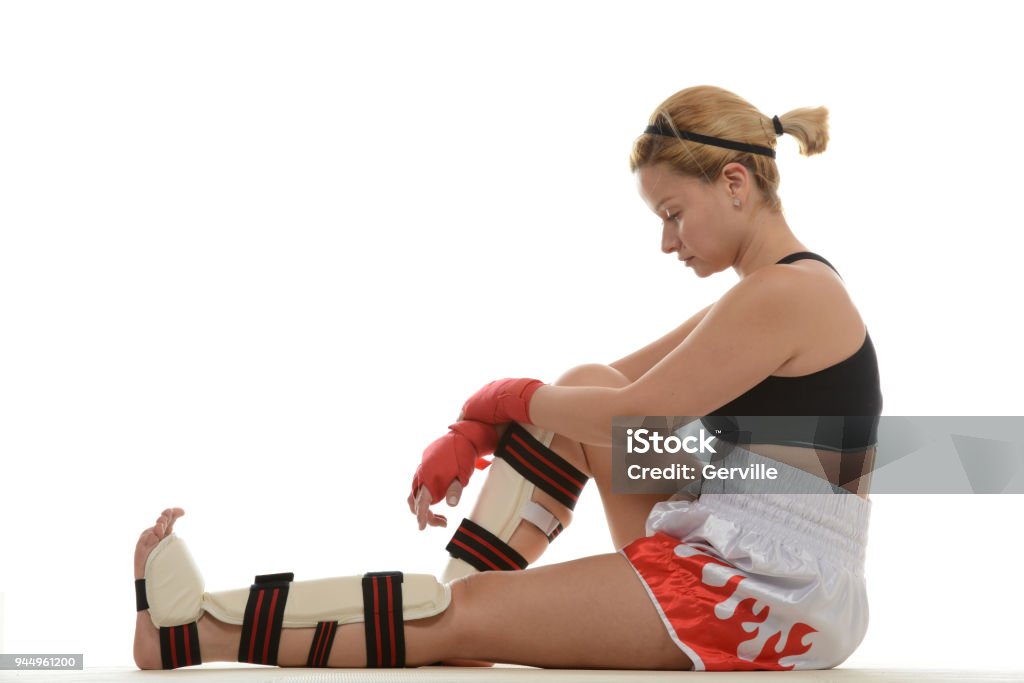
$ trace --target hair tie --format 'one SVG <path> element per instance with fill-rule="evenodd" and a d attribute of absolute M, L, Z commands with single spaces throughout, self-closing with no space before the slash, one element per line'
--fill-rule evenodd
<path fill-rule="evenodd" d="M 773 116 L 772 120 L 775 131 L 778 137 L 784 134 L 783 126 L 778 116 Z"/>

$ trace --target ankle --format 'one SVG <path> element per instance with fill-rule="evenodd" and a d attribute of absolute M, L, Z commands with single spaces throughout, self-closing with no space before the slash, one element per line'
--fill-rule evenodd
<path fill-rule="evenodd" d="M 198 621 L 197 627 L 199 635 L 201 653 L 204 662 L 221 661 L 238 661 L 238 652 L 241 633 L 241 627 L 227 624 L 218 620 L 208 613 L 204 613 Z"/>

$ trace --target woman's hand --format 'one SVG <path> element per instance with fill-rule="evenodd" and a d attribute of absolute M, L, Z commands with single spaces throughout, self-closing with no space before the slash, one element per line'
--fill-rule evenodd
<path fill-rule="evenodd" d="M 428 526 L 447 526 L 446 518 L 431 511 L 429 506 L 446 499 L 450 507 L 456 505 L 461 497 L 462 488 L 467 484 L 476 466 L 478 458 L 493 453 L 498 441 L 497 431 L 493 426 L 470 420 L 461 420 L 449 426 L 449 432 L 431 443 L 424 451 L 421 462 L 416 471 L 412 484 L 412 489 L 407 501 L 411 511 L 416 515 L 421 530 Z"/>

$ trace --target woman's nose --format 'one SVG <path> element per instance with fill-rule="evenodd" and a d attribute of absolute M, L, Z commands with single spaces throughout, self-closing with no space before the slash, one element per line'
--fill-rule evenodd
<path fill-rule="evenodd" d="M 663 231 L 662 242 L 662 249 L 663 253 L 668 254 L 678 251 L 680 244 L 678 237 L 673 229 L 671 229 L 667 226 Z"/>

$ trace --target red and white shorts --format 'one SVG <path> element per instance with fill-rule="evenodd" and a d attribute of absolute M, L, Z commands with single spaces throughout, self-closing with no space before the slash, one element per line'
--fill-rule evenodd
<path fill-rule="evenodd" d="M 863 569 L 870 502 L 852 494 L 756 494 L 703 492 L 697 501 L 669 501 L 657 504 L 647 520 L 647 534 L 620 550 L 644 583 L 671 637 L 693 662 L 695 670 L 776 670 L 832 668 L 846 659 L 863 639 L 868 623 L 868 607 Z"/>

